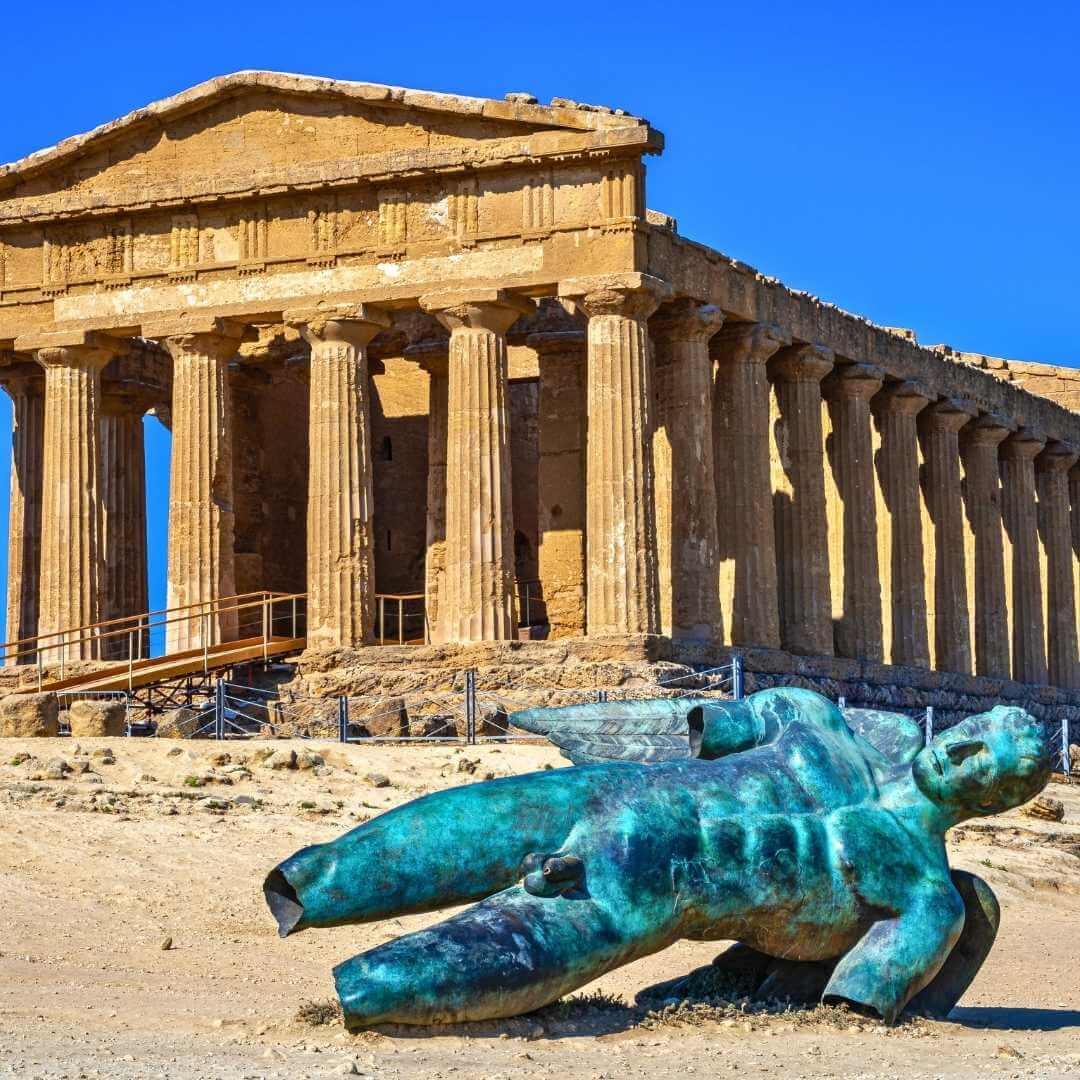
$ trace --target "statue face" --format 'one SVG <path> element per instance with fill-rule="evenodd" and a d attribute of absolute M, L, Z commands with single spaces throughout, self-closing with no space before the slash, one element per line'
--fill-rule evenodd
<path fill-rule="evenodd" d="M 998 813 L 1027 801 L 1040 791 L 1050 776 L 1050 748 L 1047 732 L 1031 715 L 1017 708 L 999 706 L 987 713 L 972 717 L 946 731 L 920 752 L 912 764 L 913 776 L 920 790 L 935 803 L 954 810 L 960 818 Z"/>

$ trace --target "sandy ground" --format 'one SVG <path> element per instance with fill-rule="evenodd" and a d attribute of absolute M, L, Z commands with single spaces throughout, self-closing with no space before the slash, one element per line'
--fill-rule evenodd
<path fill-rule="evenodd" d="M 0 1076 L 25 1077 L 461 1077 L 804 1076 L 876 1078 L 1080 1076 L 1080 786 L 1052 785 L 1049 792 L 1066 803 L 1065 825 L 1035 821 L 1016 812 L 958 830 L 951 843 L 954 864 L 977 871 L 992 883 L 1003 904 L 1003 926 L 994 952 L 950 1022 L 912 1022 L 893 1029 L 820 1010 L 785 1016 L 744 1015 L 736 1008 L 691 1019 L 645 1020 L 630 1007 L 576 1008 L 480 1027 L 348 1035 L 336 1020 L 319 1026 L 296 1017 L 303 1004 L 332 998 L 331 968 L 337 961 L 430 920 L 425 916 L 278 938 L 259 887 L 266 870 L 300 846 L 332 838 L 367 817 L 435 788 L 566 763 L 548 746 L 423 747 L 191 743 L 144 740 L 4 740 L 0 753 Z M 607 976 L 592 987 L 632 1002 L 635 991 L 712 960 L 717 945 L 685 943 Z M 303 769 L 272 771 L 254 758 L 267 745 L 321 756 Z M 62 779 L 45 779 L 58 755 L 76 767 Z"/>

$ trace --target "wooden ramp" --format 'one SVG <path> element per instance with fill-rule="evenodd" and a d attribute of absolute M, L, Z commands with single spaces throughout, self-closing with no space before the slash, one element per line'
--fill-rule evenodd
<path fill-rule="evenodd" d="M 124 661 L 96 671 L 41 684 L 40 692 L 73 691 L 127 691 L 169 681 L 191 675 L 226 669 L 242 663 L 284 656 L 302 651 L 307 643 L 304 637 L 254 637 L 210 647 L 206 650 L 197 649 L 129 663 Z M 16 692 L 39 692 L 36 686 L 22 689 Z"/>

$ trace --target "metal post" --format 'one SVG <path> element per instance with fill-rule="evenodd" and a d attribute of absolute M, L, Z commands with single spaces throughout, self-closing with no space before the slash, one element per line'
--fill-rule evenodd
<path fill-rule="evenodd" d="M 65 678 L 66 664 L 66 631 L 60 633 L 60 677 L 62 681 Z"/>
<path fill-rule="evenodd" d="M 224 686 L 224 680 L 219 678 L 216 683 L 215 696 L 215 738 L 218 740 L 224 740 L 224 716 L 225 708 L 224 703 L 225 699 Z"/>
<path fill-rule="evenodd" d="M 925 712 L 925 732 L 924 736 L 926 745 L 930 744 L 934 737 L 933 730 L 934 709 L 933 706 L 927 706 Z"/>
<path fill-rule="evenodd" d="M 465 704 L 466 726 L 466 742 L 471 745 L 476 743 L 476 704 L 475 669 L 468 669 L 465 673 Z"/>
<path fill-rule="evenodd" d="M 1069 722 L 1067 717 L 1063 716 L 1061 720 L 1061 727 L 1062 745 L 1061 749 L 1062 761 L 1062 772 L 1068 777 L 1071 773 L 1071 765 L 1069 749 Z"/>
<path fill-rule="evenodd" d="M 379 596 L 379 630 L 380 644 L 385 645 L 385 596 Z"/>
<path fill-rule="evenodd" d="M 291 602 L 292 629 L 292 633 L 291 635 L 294 640 L 297 636 L 297 597 L 294 595 Z"/>
<path fill-rule="evenodd" d="M 349 701 L 348 697 L 343 695 L 339 697 L 339 706 L 338 710 L 339 718 L 339 741 L 346 744 L 349 740 Z"/>
<path fill-rule="evenodd" d="M 40 692 L 43 680 L 43 652 L 39 645 L 36 654 L 37 676 L 37 687 L 39 692 Z"/>
<path fill-rule="evenodd" d="M 605 703 L 609 700 L 608 691 L 602 689 L 597 691 L 596 699 L 597 703 Z"/>
<path fill-rule="evenodd" d="M 403 600 L 400 596 L 398 599 L 398 617 L 399 645 L 403 645 L 405 643 L 403 613 Z"/>
<path fill-rule="evenodd" d="M 209 617 L 208 613 L 204 612 L 201 617 L 202 621 L 202 637 L 203 649 L 204 675 L 208 672 L 209 623 Z"/>
<path fill-rule="evenodd" d="M 134 645 L 132 638 L 132 632 L 129 630 L 128 637 L 128 692 L 130 693 L 132 689 L 133 677 L 133 667 Z"/>
<path fill-rule="evenodd" d="M 273 600 L 264 600 L 262 606 L 262 628 L 264 663 L 268 658 L 268 643 L 270 631 L 270 606 Z"/>
<path fill-rule="evenodd" d="M 732 692 L 734 700 L 742 700 L 744 693 L 744 683 L 743 660 L 741 654 L 736 653 L 732 658 Z"/>

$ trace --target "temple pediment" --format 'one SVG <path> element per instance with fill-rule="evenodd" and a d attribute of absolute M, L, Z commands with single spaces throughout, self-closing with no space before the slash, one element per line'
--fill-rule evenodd
<path fill-rule="evenodd" d="M 0 223 L 100 214 L 114 208 L 136 209 L 177 200 L 221 199 L 269 189 L 280 190 L 445 169 L 459 169 L 511 159 L 639 147 L 639 151 L 659 149 L 659 138 L 643 120 L 596 108 L 543 106 L 522 100 L 499 101 L 265 72 L 245 72 L 212 80 L 0 169 Z"/>

